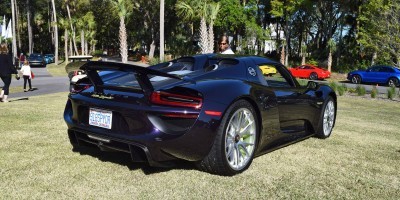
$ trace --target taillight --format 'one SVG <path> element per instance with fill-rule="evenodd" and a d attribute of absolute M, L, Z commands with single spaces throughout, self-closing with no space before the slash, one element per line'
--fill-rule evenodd
<path fill-rule="evenodd" d="M 150 101 L 155 104 L 172 106 L 183 107 L 187 107 L 196 109 L 200 109 L 202 106 L 202 99 L 201 97 L 197 97 L 184 95 L 176 94 L 165 92 L 156 91 L 152 93 L 150 97 Z"/>
<path fill-rule="evenodd" d="M 76 84 L 74 85 L 73 85 L 70 92 L 73 93 L 78 93 L 84 90 L 89 88 L 91 85 L 89 84 Z"/>

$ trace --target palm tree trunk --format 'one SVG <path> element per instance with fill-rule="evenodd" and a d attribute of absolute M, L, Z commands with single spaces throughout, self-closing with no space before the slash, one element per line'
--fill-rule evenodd
<path fill-rule="evenodd" d="M 85 43 L 84 40 L 85 42 L 84 32 L 85 31 L 81 30 L 81 55 L 85 55 L 86 54 L 85 51 Z"/>
<path fill-rule="evenodd" d="M 127 51 L 127 37 L 125 24 L 124 20 L 124 16 L 120 16 L 120 25 L 119 32 L 120 48 L 120 52 L 122 60 L 122 63 L 127 63 L 127 56 L 128 58 Z"/>
<path fill-rule="evenodd" d="M 75 39 L 75 30 L 73 26 L 71 17 L 70 12 L 69 5 L 67 4 L 66 6 L 68 15 L 71 28 L 71 31 L 73 35 L 72 36 L 73 43 L 74 47 L 73 45 L 75 52 L 75 54 L 78 55 L 78 51 Z"/>
<path fill-rule="evenodd" d="M 16 20 L 15 9 L 16 2 L 15 0 L 11 0 L 12 16 L 12 35 L 13 33 L 12 42 L 13 59 L 14 62 L 15 62 L 15 57 L 16 58 L 18 57 L 17 54 L 16 37 L 16 33 L 15 18 Z M 14 63 L 14 65 L 15 64 L 17 63 Z"/>
<path fill-rule="evenodd" d="M 164 0 L 160 0 L 160 62 L 163 62 L 164 60 Z"/>
<path fill-rule="evenodd" d="M 58 31 L 57 20 L 56 13 L 55 4 L 54 0 L 52 0 L 53 15 L 54 25 L 54 39 L 55 53 L 54 51 L 55 55 L 55 64 L 58 65 Z"/>
<path fill-rule="evenodd" d="M 327 66 L 328 64 L 328 71 L 331 72 L 332 60 L 332 53 L 330 50 L 329 52 Z"/>
<path fill-rule="evenodd" d="M 69 31 L 65 30 L 64 37 L 64 46 L 65 60 L 67 64 L 69 60 L 67 59 L 69 58 L 68 53 L 68 32 Z M 57 57 L 56 58 L 57 60 Z"/>
<path fill-rule="evenodd" d="M 33 51 L 33 38 L 32 33 L 31 18 L 30 5 L 29 0 L 27 0 L 27 20 L 28 36 L 28 43 L 29 47 L 28 51 L 30 55 Z"/>
<path fill-rule="evenodd" d="M 204 17 L 202 17 L 200 23 L 200 43 L 201 51 L 204 55 L 204 53 L 209 53 L 207 52 L 208 50 L 208 34 L 207 30 L 206 21 Z"/>

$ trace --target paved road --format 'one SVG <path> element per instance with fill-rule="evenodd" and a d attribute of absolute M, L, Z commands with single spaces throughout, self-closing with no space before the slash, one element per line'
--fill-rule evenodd
<path fill-rule="evenodd" d="M 10 93 L 9 98 L 10 100 L 15 99 L 33 96 L 41 95 L 45 94 L 61 92 L 65 92 L 69 91 L 69 80 L 67 76 L 63 77 L 52 77 L 48 72 L 46 68 L 40 67 L 42 68 L 32 68 L 33 73 L 35 74 L 35 78 L 32 81 L 32 86 L 35 91 L 12 93 Z M 17 80 L 13 77 L 11 84 L 11 87 L 19 87 L 23 88 L 23 83 L 24 83 L 23 79 Z M 0 86 L 3 87 L 3 82 L 0 81 Z M 27 84 L 27 88 L 29 88 L 28 83 Z"/>
<path fill-rule="evenodd" d="M 12 93 L 10 93 L 9 98 L 11 100 L 15 100 L 27 97 L 47 94 L 61 92 L 69 92 L 69 79 L 67 76 L 63 77 L 53 77 L 50 75 L 45 67 L 32 67 L 32 70 L 36 77 L 32 81 L 32 86 L 35 91 Z M 13 77 L 11 84 L 11 87 L 19 87 L 23 88 L 23 79 L 17 80 Z M 149 65 L 142 63 L 138 62 L 134 62 L 128 61 L 129 63 L 145 67 Z M 120 58 L 107 58 L 104 60 L 111 61 L 120 62 Z M 0 88 L 4 85 L 2 81 L 0 81 Z M 27 88 L 29 88 L 28 83 L 27 84 Z"/>

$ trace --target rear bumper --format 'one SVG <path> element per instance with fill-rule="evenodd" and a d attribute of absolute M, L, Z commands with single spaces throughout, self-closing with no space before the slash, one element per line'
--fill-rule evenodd
<path fill-rule="evenodd" d="M 108 137 L 87 132 L 80 130 L 69 129 L 68 134 L 70 142 L 74 147 L 81 146 L 95 147 L 96 145 L 100 150 L 107 151 L 116 151 L 130 154 L 132 161 L 137 162 L 147 162 L 151 166 L 157 166 L 161 167 L 164 166 L 163 164 L 154 160 L 148 148 L 145 146 L 139 143 L 122 140 L 116 138 Z M 169 160 L 173 158 L 169 158 Z"/>

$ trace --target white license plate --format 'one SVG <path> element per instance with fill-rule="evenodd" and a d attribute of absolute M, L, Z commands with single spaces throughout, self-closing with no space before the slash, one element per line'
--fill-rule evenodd
<path fill-rule="evenodd" d="M 102 110 L 100 109 L 90 108 L 89 117 L 89 125 L 100 127 L 104 128 L 111 129 L 112 121 L 112 112 L 110 111 Z"/>

